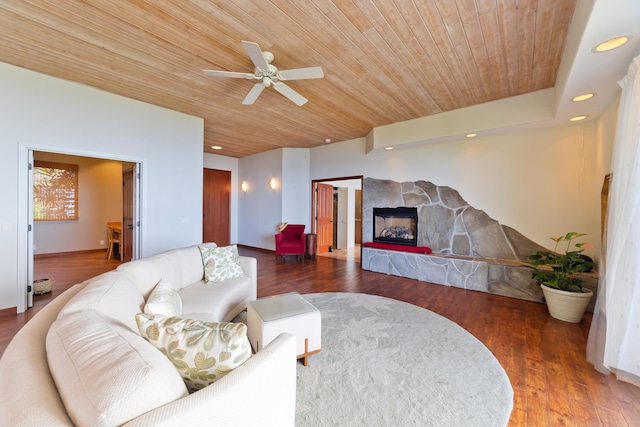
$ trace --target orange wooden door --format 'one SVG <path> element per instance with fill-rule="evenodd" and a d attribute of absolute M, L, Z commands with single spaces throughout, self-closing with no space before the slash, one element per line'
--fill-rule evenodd
<path fill-rule="evenodd" d="M 230 244 L 230 203 L 231 181 L 231 172 L 222 170 L 210 169 L 205 168 L 203 175 L 203 242 L 215 242 L 219 246 L 226 246 Z"/>
<path fill-rule="evenodd" d="M 129 170 L 124 172 L 123 173 L 123 193 L 122 191 L 123 201 L 122 205 L 123 209 L 123 214 L 122 229 L 120 241 L 121 246 L 120 250 L 122 262 L 128 262 L 132 260 L 133 246 L 134 209 L 134 170 Z"/>
<path fill-rule="evenodd" d="M 328 252 L 330 246 L 333 246 L 333 186 L 331 185 L 318 183 L 316 191 L 317 199 L 316 207 L 317 211 L 316 221 L 317 223 L 317 253 L 324 253 Z"/>

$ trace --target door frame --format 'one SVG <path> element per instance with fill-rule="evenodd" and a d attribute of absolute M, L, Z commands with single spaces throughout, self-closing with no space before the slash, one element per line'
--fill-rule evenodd
<path fill-rule="evenodd" d="M 28 288 L 33 289 L 33 262 L 34 256 L 33 243 L 33 220 L 29 212 L 33 212 L 33 197 L 29 198 L 29 184 L 31 180 L 30 176 L 32 172 L 29 168 L 31 153 L 34 151 L 126 162 L 136 163 L 137 175 L 136 179 L 138 190 L 134 192 L 134 220 L 135 228 L 133 246 L 133 256 L 137 258 L 141 252 L 143 227 L 141 220 L 141 216 L 145 203 L 142 191 L 142 185 L 145 171 L 143 159 L 129 158 L 111 154 L 99 153 L 48 146 L 42 146 L 37 144 L 22 142 L 18 142 L 18 199 L 17 238 L 17 266 L 16 303 L 17 313 L 22 313 L 29 307 L 28 296 Z"/>
<path fill-rule="evenodd" d="M 359 175 L 357 176 L 349 176 L 329 178 L 319 179 L 313 179 L 311 182 L 311 227 L 312 233 L 317 233 L 317 196 L 315 191 L 317 184 L 338 181 L 356 180 L 360 180 L 360 188 L 362 188 L 364 181 L 364 175 Z M 363 223 L 361 220 L 360 225 L 361 229 Z"/>

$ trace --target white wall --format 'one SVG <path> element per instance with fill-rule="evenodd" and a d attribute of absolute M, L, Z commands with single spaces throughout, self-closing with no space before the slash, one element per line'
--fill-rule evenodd
<path fill-rule="evenodd" d="M 145 257 L 168 249 L 197 243 L 201 240 L 202 217 L 203 120 L 198 118 L 139 102 L 81 85 L 0 63 L 0 147 L 2 154 L 0 158 L 0 201 L 0 278 L 0 309 L 22 305 L 22 291 L 26 283 L 26 223 L 27 202 L 26 171 L 28 149 L 136 162 L 142 162 L 141 256 Z"/>
<path fill-rule="evenodd" d="M 238 243 L 254 247 L 275 250 L 275 240 L 276 226 L 282 221 L 282 186 L 280 185 L 273 191 L 269 186 L 269 181 L 273 176 L 280 184 L 282 180 L 282 167 L 283 157 L 281 149 L 266 152 L 245 157 L 239 159 L 239 167 L 238 182 L 247 181 L 248 187 L 246 192 L 240 191 L 238 206 L 239 213 L 238 226 Z"/>
<path fill-rule="evenodd" d="M 309 175 L 309 149 L 291 149 L 287 148 L 273 150 L 239 159 L 238 187 L 244 179 L 248 184 L 248 191 L 239 193 L 238 243 L 251 246 L 275 251 L 275 237 L 277 225 L 282 222 L 305 224 L 310 231 L 311 187 Z M 275 190 L 269 186 L 271 178 L 275 178 L 277 183 Z"/>
<path fill-rule="evenodd" d="M 355 246 L 356 227 L 360 227 L 362 224 L 362 222 L 358 223 L 355 222 L 356 214 L 355 210 L 356 206 L 356 195 L 355 193 L 356 189 L 361 190 L 361 184 L 362 184 L 360 180 L 349 180 L 347 185 L 348 195 L 348 223 L 347 248 L 351 248 Z"/>
<path fill-rule="evenodd" d="M 458 190 L 463 198 L 473 206 L 486 212 L 501 223 L 514 228 L 538 243 L 548 247 L 552 246 L 550 237 L 573 231 L 589 233 L 589 241 L 596 243 L 600 236 L 599 209 L 600 192 L 595 190 L 599 178 L 595 171 L 598 156 L 611 151 L 612 141 L 598 141 L 595 122 L 496 135 L 370 154 L 365 154 L 365 138 L 317 147 L 311 150 L 311 179 L 320 179 L 333 176 L 363 175 L 367 177 L 400 181 L 426 180 Z M 608 134 L 612 131 L 608 128 L 602 132 Z M 592 248 L 591 255 L 597 253 Z"/>
<path fill-rule="evenodd" d="M 337 207 L 338 211 L 336 217 L 338 222 L 336 231 L 337 241 L 333 243 L 337 249 L 347 249 L 349 247 L 349 237 L 354 236 L 353 229 L 349 227 L 349 218 L 350 220 L 349 211 L 353 210 L 350 202 L 349 193 L 349 189 L 344 187 L 339 187 L 337 190 Z M 351 242 L 351 247 L 354 245 Z"/>
<path fill-rule="evenodd" d="M 208 153 L 204 153 L 204 168 L 223 170 L 231 172 L 230 217 L 230 242 L 233 244 L 238 242 L 238 209 L 239 187 L 240 183 L 238 181 L 238 159 L 236 158 Z"/>
<path fill-rule="evenodd" d="M 99 249 L 106 249 L 107 233 L 107 221 L 122 221 L 122 162 L 118 161 L 98 159 L 76 156 L 71 156 L 49 153 L 35 152 L 34 159 L 78 165 L 78 197 L 78 219 L 71 221 L 35 221 L 34 226 L 34 241 L 36 254 L 42 254 Z"/>
<path fill-rule="evenodd" d="M 286 148 L 282 150 L 283 159 L 282 164 L 282 220 L 292 224 L 306 224 L 306 233 L 310 233 L 311 219 L 310 211 L 311 209 L 311 184 L 309 172 L 310 162 L 310 156 L 309 149 L 296 149 Z"/>

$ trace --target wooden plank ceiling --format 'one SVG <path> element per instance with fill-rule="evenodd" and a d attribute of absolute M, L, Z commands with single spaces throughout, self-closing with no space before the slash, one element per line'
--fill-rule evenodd
<path fill-rule="evenodd" d="M 3 0 L 0 4 L 0 61 L 99 88 L 113 93 L 204 118 L 205 126 L 204 152 L 240 157 L 282 147 L 312 147 L 325 144 L 324 140 L 342 141 L 365 136 L 373 127 L 429 115 L 525 93 L 553 87 L 576 0 L 202 0 L 178 1 L 156 0 Z M 253 72 L 253 66 L 240 41 L 253 41 L 276 56 L 273 62 L 280 70 L 321 65 L 325 78 L 287 82 L 310 101 L 301 108 L 268 87 L 252 106 L 240 104 L 254 83 L 249 80 L 203 76 L 202 69 Z M 224 147 L 219 152 L 211 149 L 212 144 Z"/>

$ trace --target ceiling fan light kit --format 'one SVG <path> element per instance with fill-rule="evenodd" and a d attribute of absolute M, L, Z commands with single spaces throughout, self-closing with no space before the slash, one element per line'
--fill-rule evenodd
<path fill-rule="evenodd" d="M 259 80 L 253 87 L 242 102 L 243 105 L 252 105 L 265 88 L 271 86 L 278 92 L 300 106 L 304 105 L 308 100 L 303 96 L 283 82 L 289 80 L 297 80 L 319 78 L 325 77 L 320 66 L 285 70 L 279 70 L 271 63 L 275 56 L 270 52 L 261 50 L 258 44 L 253 42 L 242 41 L 242 44 L 255 66 L 254 73 L 233 72 L 214 70 L 204 70 L 203 73 L 208 76 L 216 77 L 241 78 Z"/>

